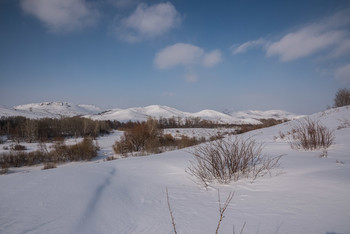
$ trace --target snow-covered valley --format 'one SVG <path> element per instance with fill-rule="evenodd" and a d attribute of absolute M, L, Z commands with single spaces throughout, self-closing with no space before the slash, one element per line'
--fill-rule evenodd
<path fill-rule="evenodd" d="M 287 133 L 297 121 L 291 121 L 268 128 L 256 130 L 243 134 L 245 138 L 251 137 L 264 144 L 263 152 L 271 156 L 284 155 L 280 161 L 280 167 L 271 172 L 271 176 L 267 175 L 256 179 L 252 184 L 250 179 L 244 179 L 225 185 L 213 183 L 206 189 L 193 177 L 185 172 L 193 158 L 188 148 L 150 156 L 123 158 L 111 161 L 103 161 L 105 157 L 113 155 L 112 144 L 121 136 L 122 132 L 118 132 L 98 138 L 98 143 L 101 149 L 97 158 L 89 162 L 79 162 L 64 164 L 50 170 L 41 170 L 41 167 L 28 167 L 18 170 L 10 169 L 10 173 L 0 176 L 0 233 L 174 233 L 166 199 L 166 188 L 168 188 L 170 201 L 178 233 L 214 233 L 219 219 L 217 190 L 220 189 L 221 201 L 225 200 L 230 192 L 235 192 L 234 197 L 227 209 L 219 233 L 232 233 L 233 227 L 238 233 L 245 223 L 243 233 L 350 233 L 350 225 L 348 221 L 350 215 L 350 106 L 319 112 L 310 116 L 335 132 L 335 141 L 328 151 L 328 157 L 319 158 L 323 150 L 309 151 L 291 149 L 288 140 L 279 138 L 280 133 Z M 201 135 L 206 132 L 186 129 L 187 134 Z M 176 135 L 176 129 L 168 132 Z"/>

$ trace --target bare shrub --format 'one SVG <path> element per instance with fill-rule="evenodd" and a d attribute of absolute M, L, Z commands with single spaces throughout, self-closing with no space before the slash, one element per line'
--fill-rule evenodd
<path fill-rule="evenodd" d="M 15 145 L 11 145 L 10 148 L 11 150 L 20 151 L 26 150 L 26 147 L 24 145 L 16 144 Z"/>
<path fill-rule="evenodd" d="M 118 159 L 113 156 L 109 156 L 105 158 L 104 161 L 110 161 Z"/>
<path fill-rule="evenodd" d="M 292 128 L 291 132 L 293 140 L 290 143 L 291 148 L 294 149 L 314 150 L 321 149 L 326 149 L 331 146 L 334 140 L 334 133 L 330 129 L 325 126 L 320 124 L 318 120 L 311 120 L 309 117 L 304 120 L 296 122 L 298 123 Z"/>
<path fill-rule="evenodd" d="M 57 168 L 56 164 L 54 163 L 45 163 L 43 168 L 41 169 L 44 170 L 50 169 Z"/>
<path fill-rule="evenodd" d="M 350 87 L 349 89 L 345 88 L 338 90 L 334 99 L 334 107 L 340 107 L 350 105 Z"/>
<path fill-rule="evenodd" d="M 278 166 L 279 160 L 282 155 L 275 157 L 270 157 L 262 153 L 263 145 L 250 138 L 246 139 L 239 137 L 230 137 L 232 138 L 221 139 L 195 147 L 191 152 L 194 156 L 195 160 L 191 162 L 191 166 L 188 168 L 188 172 L 200 180 L 206 187 L 211 181 L 215 180 L 225 184 L 231 182 L 232 180 L 236 181 L 243 176 L 252 178 L 252 182 L 259 176 L 261 176 L 267 173 L 272 169 Z"/>
<path fill-rule="evenodd" d="M 8 164 L 6 163 L 1 165 L 0 175 L 7 174 L 8 172 Z"/>

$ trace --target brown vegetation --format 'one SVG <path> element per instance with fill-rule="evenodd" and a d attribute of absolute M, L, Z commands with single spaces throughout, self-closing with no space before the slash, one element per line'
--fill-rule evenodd
<path fill-rule="evenodd" d="M 97 155 L 98 148 L 94 142 L 91 138 L 84 138 L 83 141 L 74 145 L 67 146 L 64 142 L 57 142 L 53 145 L 53 149 L 50 151 L 47 149 L 45 144 L 39 144 L 39 150 L 30 152 L 20 151 L 12 151 L 5 153 L 0 154 L 0 165 L 2 168 L 7 167 L 16 167 L 29 166 L 44 163 L 57 163 L 75 161 L 90 160 Z"/>
<path fill-rule="evenodd" d="M 150 153 L 160 153 L 170 148 L 175 148 L 177 149 L 192 146 L 205 141 L 205 138 L 197 139 L 194 137 L 181 136 L 181 138 L 175 138 L 170 134 L 163 134 L 163 130 L 159 128 L 158 121 L 154 119 L 150 118 L 147 122 L 137 123 L 133 127 L 129 129 L 125 129 L 124 134 L 118 142 L 117 140 L 113 146 L 115 153 L 120 154 L 126 157 L 129 153 L 138 152 L 143 154 Z"/>

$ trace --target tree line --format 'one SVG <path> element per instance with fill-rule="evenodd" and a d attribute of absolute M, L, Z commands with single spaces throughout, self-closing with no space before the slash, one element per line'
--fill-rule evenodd
<path fill-rule="evenodd" d="M 76 137 L 96 137 L 103 134 L 108 134 L 113 129 L 118 129 L 121 125 L 118 121 L 101 121 L 93 120 L 81 117 L 69 117 L 57 119 L 57 118 L 30 119 L 25 117 L 17 116 L 15 117 L 2 117 L 0 120 L 0 135 L 6 136 L 10 139 L 17 141 L 35 142 L 36 141 L 47 141 L 55 138 Z"/>

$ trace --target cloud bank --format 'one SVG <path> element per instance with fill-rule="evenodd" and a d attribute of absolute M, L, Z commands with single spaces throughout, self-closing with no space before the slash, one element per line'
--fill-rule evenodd
<path fill-rule="evenodd" d="M 95 24 L 97 20 L 99 15 L 97 10 L 95 10 L 91 4 L 84 0 L 21 0 L 20 3 L 21 9 L 26 13 L 35 17 L 45 24 L 49 31 L 56 33 L 62 33 L 76 31 Z"/>

